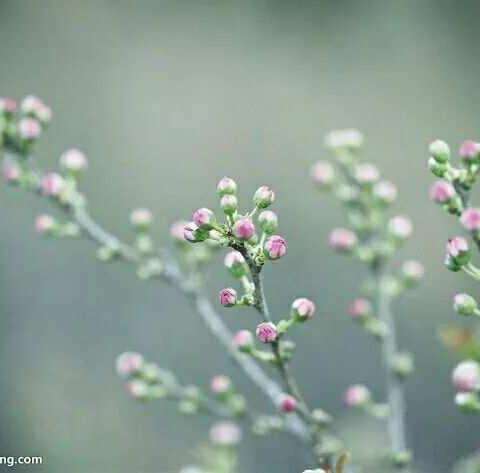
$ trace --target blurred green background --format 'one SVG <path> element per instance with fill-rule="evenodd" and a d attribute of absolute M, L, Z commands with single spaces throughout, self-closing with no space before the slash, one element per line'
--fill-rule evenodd
<path fill-rule="evenodd" d="M 333 255 L 324 244 L 330 228 L 345 221 L 336 202 L 317 193 L 308 179 L 309 166 L 327 154 L 323 149 L 323 135 L 332 128 L 355 126 L 367 135 L 367 153 L 400 188 L 399 208 L 413 217 L 417 232 L 403 254 L 424 260 L 428 276 L 423 286 L 396 306 L 401 344 L 416 352 L 418 372 L 408 385 L 408 433 L 423 471 L 447 472 L 456 458 L 478 448 L 479 419 L 464 416 L 453 407 L 449 375 L 455 360 L 437 341 L 437 326 L 455 321 L 450 299 L 457 290 L 474 290 L 466 278 L 442 269 L 444 240 L 456 230 L 455 224 L 428 201 L 427 142 L 441 136 L 455 145 L 465 137 L 479 138 L 479 102 L 478 1 L 276 1 L 42 0 L 0 0 L 0 95 L 38 94 L 54 109 L 54 122 L 38 149 L 44 167 L 54 167 L 62 150 L 74 145 L 88 152 L 92 165 L 83 183 L 97 218 L 119 234 L 128 238 L 128 210 L 142 204 L 156 211 L 155 235 L 167 243 L 169 223 L 187 215 L 200 204 L 216 207 L 215 185 L 219 177 L 230 174 L 238 180 L 241 196 L 248 200 L 257 186 L 268 182 L 276 191 L 282 230 L 289 241 L 289 257 L 268 269 L 267 290 L 275 313 L 282 314 L 296 295 L 310 295 L 317 301 L 320 313 L 308 330 L 298 331 L 299 350 L 294 366 L 311 402 L 339 416 L 351 439 L 372 453 L 384 442 L 382 427 L 342 409 L 340 394 L 350 382 L 367 382 L 379 398 L 384 392 L 377 347 L 343 314 L 363 272 L 354 262 Z M 181 297 L 162 285 L 141 283 L 127 266 L 98 264 L 89 241 L 43 241 L 33 235 L 32 220 L 46 203 L 2 185 L 0 189 L 0 455 L 44 455 L 46 464 L 37 471 L 83 473 L 173 473 L 190 460 L 194 447 L 205 439 L 206 421 L 181 417 L 167 403 L 135 404 L 129 400 L 112 367 L 117 353 L 135 348 L 165 366 L 174 368 L 182 380 L 205 385 L 212 374 L 229 371 L 258 407 L 265 401 L 232 366 Z M 297 473 L 306 452 L 282 436 L 261 440 L 247 436 L 241 451 L 241 472 Z M 248 311 L 223 311 L 231 327 L 253 325 L 255 318 Z M 212 295 L 229 280 L 217 260 L 208 285 Z"/>

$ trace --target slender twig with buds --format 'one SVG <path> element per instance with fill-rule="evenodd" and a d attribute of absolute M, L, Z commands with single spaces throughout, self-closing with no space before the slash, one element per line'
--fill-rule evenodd
<path fill-rule="evenodd" d="M 460 167 L 455 166 L 450 160 L 451 154 L 449 146 L 444 141 L 436 140 L 429 145 L 430 158 L 428 164 L 432 173 L 439 178 L 432 186 L 430 192 L 431 199 L 442 207 L 445 212 L 457 218 L 460 225 L 470 237 L 471 243 L 463 236 L 456 236 L 448 239 L 446 247 L 445 267 L 454 272 L 463 272 L 476 281 L 480 281 L 480 269 L 473 263 L 471 244 L 480 251 L 480 208 L 472 207 L 470 201 L 471 193 L 476 182 L 480 171 L 480 144 L 471 140 L 464 141 L 459 147 Z M 456 348 L 463 352 L 468 358 L 458 364 L 452 374 L 452 382 L 456 391 L 455 402 L 464 412 L 480 412 L 480 357 L 478 349 L 478 342 L 469 338 L 454 344 Z M 460 293 L 453 296 L 453 308 L 459 314 L 466 317 L 480 317 L 480 311 L 476 299 L 468 294 Z M 445 335 L 446 341 L 451 345 L 451 336 Z"/>
<path fill-rule="evenodd" d="M 412 224 L 406 216 L 397 215 L 387 220 L 387 211 L 396 199 L 397 193 L 396 187 L 389 181 L 381 180 L 379 170 L 372 164 L 360 160 L 360 153 L 363 143 L 363 137 L 357 130 L 340 130 L 329 133 L 326 140 L 327 147 L 334 153 L 335 165 L 324 161 L 317 162 L 312 169 L 312 178 L 320 189 L 332 192 L 343 204 L 352 229 L 338 228 L 330 232 L 329 243 L 334 250 L 351 256 L 365 264 L 369 273 L 369 278 L 363 290 L 365 294 L 353 300 L 348 307 L 348 312 L 367 332 L 380 341 L 382 358 L 385 370 L 387 399 L 385 404 L 374 402 L 368 388 L 363 385 L 351 385 L 344 394 L 345 403 L 350 406 L 360 407 L 366 412 L 377 417 L 387 419 L 390 444 L 389 458 L 394 466 L 403 469 L 410 463 L 411 454 L 407 446 L 405 420 L 404 380 L 413 370 L 413 358 L 411 354 L 399 351 L 394 320 L 391 309 L 391 302 L 406 290 L 416 285 L 424 271 L 421 264 L 413 260 L 404 262 L 398 275 L 391 274 L 389 264 L 396 251 L 412 234 Z"/>
<path fill-rule="evenodd" d="M 180 384 L 171 372 L 144 360 L 143 356 L 134 352 L 125 352 L 117 358 L 117 373 L 126 379 L 128 391 L 134 399 L 143 400 L 166 398 L 176 402 L 181 412 L 188 414 L 205 413 L 216 418 L 233 418 L 251 425 L 258 435 L 278 430 L 287 432 L 310 446 L 316 467 L 332 468 L 332 455 L 338 450 L 338 441 L 324 432 L 331 416 L 319 409 L 311 410 L 300 391 L 288 365 L 295 345 L 283 337 L 295 324 L 311 319 L 315 308 L 313 302 L 302 297 L 294 301 L 289 317 L 275 322 L 269 311 L 264 291 L 261 270 L 266 261 L 280 259 L 286 252 L 286 241 L 274 233 L 278 224 L 276 214 L 265 209 L 274 201 L 274 194 L 268 187 L 262 187 L 255 193 L 253 210 L 241 216 L 237 210 L 236 183 L 228 178 L 221 179 L 218 188 L 226 221 L 218 224 L 213 213 L 206 208 L 195 211 L 193 223 L 177 222 L 171 228 L 171 235 L 175 244 L 175 254 L 156 246 L 151 234 L 152 214 L 148 209 L 135 209 L 129 217 L 134 233 L 133 244 L 123 241 L 105 229 L 91 217 L 86 197 L 80 190 L 79 181 L 88 164 L 83 152 L 72 148 L 60 156 L 60 172 L 43 172 L 37 167 L 34 157 L 35 144 L 51 120 L 51 110 L 35 96 L 27 96 L 18 107 L 13 99 L 0 99 L 0 151 L 3 158 L 2 173 L 7 183 L 45 198 L 59 214 L 58 219 L 46 213 L 35 219 L 35 229 L 41 235 L 58 238 L 86 236 L 97 245 L 97 258 L 102 261 L 122 260 L 136 268 L 138 276 L 145 280 L 160 280 L 179 290 L 196 310 L 212 335 L 216 337 L 239 367 L 275 406 L 280 414 L 266 415 L 256 413 L 234 388 L 230 378 L 221 374 L 210 380 L 210 395 L 196 386 Z M 256 349 L 252 332 L 245 330 L 232 334 L 204 293 L 202 277 L 203 268 L 221 246 L 232 248 L 225 258 L 225 264 L 242 285 L 244 294 L 239 297 L 235 289 L 229 288 L 220 291 L 220 303 L 225 306 L 243 305 L 255 308 L 261 319 L 256 329 L 257 338 L 270 346 L 270 351 Z M 208 470 L 197 470 L 212 473 L 232 473 L 235 463 L 232 449 L 240 439 L 239 428 L 230 421 L 222 421 L 211 428 L 210 439 L 218 454 L 209 455 Z M 277 367 L 280 383 L 270 378 L 262 367 L 263 362 Z M 257 220 L 262 235 L 258 236 L 252 218 L 260 211 Z M 335 471 L 341 471 L 344 460 L 342 455 Z"/>

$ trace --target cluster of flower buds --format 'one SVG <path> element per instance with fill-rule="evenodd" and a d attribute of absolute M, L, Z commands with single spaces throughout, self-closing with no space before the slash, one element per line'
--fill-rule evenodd
<path fill-rule="evenodd" d="M 32 95 L 28 95 L 18 104 L 13 98 L 0 98 L 0 147 L 4 146 L 5 148 L 13 150 L 20 155 L 24 155 L 29 153 L 33 144 L 40 136 L 43 130 L 47 127 L 50 122 L 52 114 L 51 110 L 42 100 Z"/>
<path fill-rule="evenodd" d="M 211 397 L 204 393 L 199 387 L 191 385 L 187 386 L 180 385 L 172 373 L 161 368 L 153 363 L 146 362 L 141 354 L 134 352 L 126 352 L 118 356 L 116 363 L 117 374 L 127 381 L 127 390 L 132 398 L 138 400 L 147 400 L 165 398 L 177 401 L 180 412 L 187 414 L 194 414 L 204 411 L 227 417 L 235 417 L 243 415 L 246 409 L 245 398 L 236 392 L 230 379 L 225 376 L 219 375 L 212 378 L 210 384 Z"/>
<path fill-rule="evenodd" d="M 445 211 L 458 219 L 459 225 L 465 233 L 470 235 L 473 245 L 480 249 L 480 209 L 471 205 L 470 200 L 472 189 L 477 180 L 480 170 L 480 144 L 472 140 L 466 140 L 460 144 L 458 151 L 460 165 L 452 164 L 450 147 L 444 141 L 436 140 L 429 145 L 430 158 L 428 164 L 431 172 L 440 179 L 433 183 L 430 190 L 430 196 L 433 201 L 441 206 Z M 480 369 L 476 360 L 468 359 L 458 364 L 452 373 L 452 382 L 457 392 L 455 402 L 461 409 L 467 412 L 476 412 L 480 410 L 480 401 L 478 395 L 480 376 Z M 445 266 L 450 270 L 455 272 L 462 271 L 476 280 L 480 280 L 480 269 L 475 266 L 472 261 L 472 248 L 466 236 L 455 236 L 448 239 L 446 246 Z M 460 315 L 468 317 L 480 315 L 480 311 L 476 299 L 470 295 L 465 293 L 458 293 L 453 298 L 453 310 Z"/>
<path fill-rule="evenodd" d="M 278 219 L 276 214 L 270 210 L 264 210 L 275 201 L 275 194 L 268 186 L 262 186 L 256 191 L 253 197 L 253 209 L 245 213 L 240 213 L 237 196 L 237 185 L 234 180 L 228 177 L 223 177 L 217 185 L 217 191 L 220 198 L 220 206 L 224 215 L 223 221 L 219 220 L 213 211 L 207 208 L 200 208 L 193 213 L 192 221 L 186 225 L 184 235 L 185 239 L 191 242 L 198 242 L 212 240 L 222 246 L 238 249 L 243 255 L 248 254 L 256 264 L 260 266 L 267 260 L 277 260 L 286 254 L 287 246 L 284 238 L 275 234 L 278 227 Z M 236 261 L 232 259 L 231 264 L 235 267 L 239 266 Z M 231 298 L 227 298 L 227 305 L 230 305 Z M 255 222 L 254 217 L 260 211 Z"/>
<path fill-rule="evenodd" d="M 363 294 L 350 301 L 347 310 L 349 316 L 363 327 L 366 332 L 381 341 L 393 335 L 394 324 L 386 319 L 379 301 L 387 298 L 389 301 L 417 285 L 424 275 L 424 268 L 416 259 L 403 262 L 397 274 L 387 273 L 387 265 L 394 254 L 413 233 L 413 225 L 409 218 L 401 214 L 389 216 L 390 209 L 397 199 L 398 192 L 395 185 L 388 180 L 383 179 L 376 166 L 362 160 L 360 155 L 364 140 L 360 132 L 353 130 L 339 130 L 330 133 L 326 139 L 326 145 L 332 152 L 335 158 L 333 163 L 322 161 L 316 163 L 311 169 L 311 177 L 320 190 L 330 192 L 339 199 L 345 209 L 349 228 L 336 228 L 331 231 L 328 241 L 331 248 L 338 252 L 351 256 L 365 264 L 369 270 L 371 279 L 364 286 Z M 393 418 L 404 413 L 394 411 L 391 406 L 381 403 L 373 402 L 369 391 L 364 385 L 354 385 L 347 390 L 344 396 L 345 403 L 350 406 L 360 407 L 364 411 L 378 418 Z M 412 354 L 397 351 L 395 346 L 393 352 L 384 361 L 390 372 L 388 376 L 394 375 L 397 383 L 413 372 L 414 366 Z M 395 451 L 394 454 L 403 458 L 404 451 Z M 392 439 L 392 450 L 396 449 Z M 400 460 L 392 459 L 396 465 Z"/>
<path fill-rule="evenodd" d="M 361 161 L 359 153 L 363 143 L 363 137 L 357 130 L 338 130 L 329 134 L 326 139 L 327 146 L 336 156 L 336 165 L 325 161 L 319 161 L 312 167 L 311 176 L 318 188 L 333 193 L 345 206 L 349 223 L 352 228 L 336 228 L 329 234 L 329 244 L 334 250 L 351 255 L 369 264 L 373 265 L 387 258 L 406 240 L 412 235 L 413 226 L 408 217 L 400 214 L 386 219 L 386 213 L 397 197 L 397 190 L 394 184 L 387 180 L 382 179 L 379 171 L 374 164 Z M 418 269 L 407 273 L 407 279 L 414 281 L 421 277 L 423 271 L 417 262 L 417 268 L 411 266 L 406 269 Z"/>

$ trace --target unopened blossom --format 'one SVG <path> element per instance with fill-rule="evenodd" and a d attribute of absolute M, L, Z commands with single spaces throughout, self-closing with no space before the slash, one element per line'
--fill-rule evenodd
<path fill-rule="evenodd" d="M 9 97 L 4 97 L 0 98 L 0 113 L 13 113 L 16 109 L 17 105 L 15 100 Z"/>
<path fill-rule="evenodd" d="M 261 208 L 265 208 L 269 206 L 274 202 L 275 198 L 275 193 L 270 187 L 266 186 L 260 186 L 256 191 L 253 198 L 253 201 L 256 207 Z"/>
<path fill-rule="evenodd" d="M 332 231 L 329 236 L 329 243 L 332 248 L 337 251 L 349 251 L 353 249 L 356 245 L 358 240 L 356 234 L 350 230 L 341 228 L 337 228 Z"/>
<path fill-rule="evenodd" d="M 20 137 L 25 140 L 34 140 L 38 138 L 42 132 L 42 128 L 40 124 L 36 119 L 32 118 L 22 118 L 18 123 L 18 132 Z"/>
<path fill-rule="evenodd" d="M 219 299 L 221 305 L 225 307 L 231 307 L 235 305 L 237 301 L 237 293 L 235 289 L 231 288 L 225 288 L 221 290 L 220 290 L 218 295 Z"/>
<path fill-rule="evenodd" d="M 17 183 L 20 178 L 21 174 L 21 170 L 19 166 L 17 164 L 8 162 L 2 165 L 2 175 L 6 182 L 10 183 L 11 184 Z"/>
<path fill-rule="evenodd" d="M 280 394 L 277 400 L 278 409 L 282 412 L 287 413 L 293 412 L 296 408 L 297 407 L 297 403 L 296 399 L 292 396 L 288 394 L 284 393 Z"/>
<path fill-rule="evenodd" d="M 263 343 L 269 343 L 273 342 L 277 339 L 278 333 L 276 325 L 271 322 L 262 322 L 257 326 L 256 331 L 256 335 L 259 340 Z"/>
<path fill-rule="evenodd" d="M 38 119 L 43 123 L 47 123 L 50 122 L 52 113 L 51 110 L 42 100 L 35 96 L 29 95 L 22 100 L 21 105 L 21 109 L 24 114 L 31 115 Z"/>
<path fill-rule="evenodd" d="M 311 169 L 311 177 L 315 183 L 322 187 L 328 187 L 334 182 L 335 178 L 335 174 L 333 166 L 329 162 L 323 161 L 317 161 Z"/>
<path fill-rule="evenodd" d="M 36 217 L 34 224 L 35 231 L 40 234 L 46 234 L 50 232 L 54 227 L 55 225 L 55 221 L 51 216 L 46 214 L 43 214 Z"/>
<path fill-rule="evenodd" d="M 267 234 L 273 234 L 277 230 L 278 226 L 278 217 L 276 213 L 270 210 L 264 210 L 259 214 L 258 218 L 258 222 L 261 230 Z"/>
<path fill-rule="evenodd" d="M 358 184 L 363 185 L 367 185 L 375 183 L 380 178 L 380 174 L 377 167 L 370 163 L 362 163 L 357 165 L 354 171 L 354 177 Z"/>
<path fill-rule="evenodd" d="M 237 190 L 237 186 L 236 182 L 232 179 L 228 177 L 223 177 L 218 183 L 217 187 L 217 191 L 220 196 L 223 196 L 227 194 L 235 194 Z"/>
<path fill-rule="evenodd" d="M 74 173 L 80 172 L 86 168 L 88 163 L 87 159 L 84 153 L 77 149 L 69 149 L 62 154 L 60 158 L 60 163 L 61 167 L 67 171 Z"/>
<path fill-rule="evenodd" d="M 424 276 L 425 270 L 423 265 L 419 262 L 415 260 L 408 260 L 403 263 L 401 268 L 403 276 L 407 279 L 411 281 L 416 281 L 420 280 Z"/>
<path fill-rule="evenodd" d="M 397 196 L 397 188 L 392 182 L 388 181 L 380 181 L 375 184 L 373 188 L 373 194 L 378 200 L 387 204 L 391 204 L 396 200 Z"/>
<path fill-rule="evenodd" d="M 363 144 L 364 138 L 362 134 L 358 130 L 354 129 L 345 129 L 341 130 L 336 130 L 332 131 L 326 135 L 325 142 L 326 147 L 332 149 L 339 149 L 343 148 L 356 149 L 360 148 Z"/>
<path fill-rule="evenodd" d="M 286 254 L 287 250 L 287 246 L 286 241 L 282 236 L 278 235 L 273 235 L 268 237 L 264 245 L 264 250 L 267 256 L 270 260 L 274 260 L 278 259 L 282 257 Z"/>
<path fill-rule="evenodd" d="M 466 239 L 462 237 L 459 236 L 448 239 L 446 247 L 447 256 L 451 258 L 454 262 L 460 265 L 466 264 L 470 258 L 470 251 L 468 243 Z"/>
<path fill-rule="evenodd" d="M 353 318 L 362 318 L 366 317 L 372 313 L 372 308 L 371 304 L 367 299 L 363 298 L 356 298 L 350 302 L 347 309 L 348 314 Z"/>
<path fill-rule="evenodd" d="M 241 253 L 237 251 L 233 250 L 225 254 L 224 263 L 225 265 L 235 277 L 241 277 L 245 275 L 247 271 L 246 261 Z"/>
<path fill-rule="evenodd" d="M 144 361 L 143 356 L 138 353 L 134 352 L 124 352 L 117 357 L 116 364 L 116 371 L 118 375 L 124 378 L 127 378 L 139 372 L 144 365 Z"/>
<path fill-rule="evenodd" d="M 305 298 L 298 298 L 292 303 L 291 310 L 291 315 L 295 318 L 301 320 L 306 320 L 312 317 L 315 311 L 315 306 L 314 302 L 309 299 Z"/>
<path fill-rule="evenodd" d="M 464 228 L 469 231 L 480 231 L 480 208 L 467 208 L 462 214 L 460 218 L 461 223 Z"/>
<path fill-rule="evenodd" d="M 250 350 L 254 345 L 254 337 L 252 333 L 248 330 L 243 329 L 236 332 L 233 339 L 233 343 L 239 350 L 246 351 Z"/>
<path fill-rule="evenodd" d="M 45 175 L 44 175 L 41 181 L 41 185 L 42 191 L 45 195 L 52 196 L 57 196 L 64 190 L 65 182 L 62 176 L 56 173 L 50 173 Z"/>
<path fill-rule="evenodd" d="M 469 160 L 475 159 L 479 156 L 480 152 L 480 143 L 476 142 L 472 140 L 466 140 L 461 143 L 459 149 L 459 153 L 460 157 L 468 161 Z"/>
<path fill-rule="evenodd" d="M 215 221 L 215 217 L 214 212 L 207 208 L 201 208 L 196 210 L 193 214 L 192 219 L 195 224 L 199 227 L 210 227 Z"/>
<path fill-rule="evenodd" d="M 146 382 L 139 380 L 135 379 L 127 382 L 127 389 L 130 395 L 134 399 L 143 400 L 148 396 L 149 392 L 149 388 Z"/>
<path fill-rule="evenodd" d="M 146 228 L 150 226 L 153 220 L 153 216 L 150 210 L 145 208 L 137 208 L 132 211 L 130 215 L 130 222 L 134 227 L 139 228 Z"/>
<path fill-rule="evenodd" d="M 199 229 L 199 227 L 193 222 L 188 222 L 184 227 L 184 239 L 191 242 L 196 242 L 200 240 Z"/>
<path fill-rule="evenodd" d="M 172 238 L 176 241 L 183 242 L 185 241 L 185 235 L 184 237 L 185 230 L 185 226 L 186 226 L 188 222 L 184 221 L 175 221 L 170 227 L 170 234 Z"/>
<path fill-rule="evenodd" d="M 479 387 L 480 379 L 480 368 L 478 362 L 471 360 L 466 360 L 461 362 L 457 365 L 453 371 L 452 376 L 452 383 L 454 387 L 457 391 L 470 391 L 475 390 Z"/>
<path fill-rule="evenodd" d="M 224 375 L 218 375 L 211 378 L 210 383 L 210 390 L 214 393 L 219 395 L 224 394 L 230 391 L 232 386 L 232 382 L 231 382 L 230 378 Z"/>
<path fill-rule="evenodd" d="M 351 386 L 345 391 L 344 396 L 344 401 L 347 406 L 354 407 L 360 406 L 368 402 L 371 396 L 370 392 L 366 386 L 357 384 Z"/>
<path fill-rule="evenodd" d="M 249 240 L 254 236 L 255 232 L 255 226 L 250 218 L 241 218 L 235 222 L 232 228 L 232 232 L 235 237 L 242 240 Z"/>
<path fill-rule="evenodd" d="M 429 151 L 431 155 L 437 162 L 441 163 L 445 163 L 449 159 L 450 155 L 450 149 L 447 143 L 441 140 L 436 140 L 431 142 L 429 146 Z"/>
<path fill-rule="evenodd" d="M 221 197 L 220 204 L 220 206 L 224 213 L 228 215 L 232 215 L 237 211 L 238 207 L 238 200 L 236 196 L 232 194 L 226 194 Z"/>
<path fill-rule="evenodd" d="M 451 183 L 445 180 L 439 180 L 432 185 L 430 189 L 430 198 L 435 202 L 440 204 L 444 204 L 449 202 L 456 194 L 455 189 Z"/>
<path fill-rule="evenodd" d="M 388 223 L 388 229 L 391 235 L 399 240 L 403 240 L 409 238 L 412 233 L 413 229 L 413 225 L 408 217 L 399 215 L 391 218 Z"/>
<path fill-rule="evenodd" d="M 214 424 L 210 430 L 210 441 L 215 445 L 224 447 L 228 447 L 236 445 L 240 442 L 241 438 L 241 431 L 239 427 L 234 423 L 229 421 L 221 421 Z"/>
<path fill-rule="evenodd" d="M 463 293 L 459 293 L 454 296 L 453 307 L 456 312 L 461 315 L 468 316 L 474 315 L 478 309 L 478 305 L 476 300 L 471 296 L 467 294 Z"/>

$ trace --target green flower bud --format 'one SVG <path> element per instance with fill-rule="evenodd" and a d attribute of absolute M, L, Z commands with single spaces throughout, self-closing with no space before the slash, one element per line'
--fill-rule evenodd
<path fill-rule="evenodd" d="M 447 143 L 441 140 L 436 140 L 429 144 L 429 151 L 432 157 L 439 163 L 445 163 L 449 160 L 450 156 L 450 149 Z"/>
<path fill-rule="evenodd" d="M 471 316 L 475 314 L 478 308 L 477 301 L 473 297 L 469 295 L 464 293 L 454 295 L 453 307 L 456 312 L 461 315 L 467 316 Z"/>
<path fill-rule="evenodd" d="M 258 217 L 259 226 L 263 232 L 269 235 L 274 234 L 278 227 L 278 218 L 276 214 L 272 211 L 267 210 L 260 213 Z"/>

